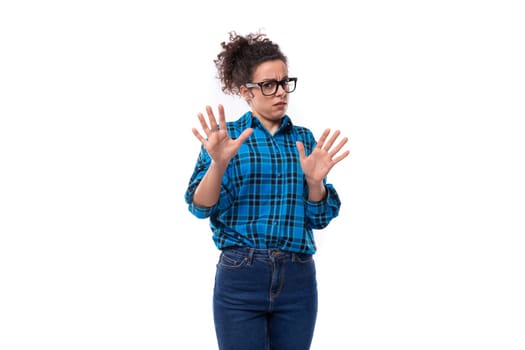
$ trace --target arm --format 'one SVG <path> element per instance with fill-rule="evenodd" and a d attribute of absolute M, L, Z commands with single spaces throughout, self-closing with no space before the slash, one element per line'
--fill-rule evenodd
<path fill-rule="evenodd" d="M 218 105 L 219 117 L 219 123 L 218 125 L 210 105 L 206 107 L 209 123 L 209 127 L 201 113 L 197 114 L 206 138 L 203 136 L 194 128 L 192 130 L 194 134 L 201 143 L 211 158 L 211 162 L 209 168 L 197 187 L 193 196 L 193 205 L 201 207 L 211 207 L 217 203 L 221 189 L 222 178 L 231 159 L 237 154 L 238 150 L 244 141 L 252 134 L 253 130 L 249 128 L 243 131 L 239 137 L 234 140 L 229 137 L 227 130 L 223 105 Z"/>
<path fill-rule="evenodd" d="M 332 148 L 340 133 L 339 129 L 326 141 L 331 130 L 326 128 L 315 147 L 310 154 L 306 157 L 304 146 L 301 142 L 297 141 L 296 145 L 299 152 L 301 167 L 305 176 L 309 191 L 308 200 L 314 202 L 318 202 L 323 200 L 327 194 L 324 180 L 334 165 L 349 155 L 348 150 L 338 155 L 338 153 L 347 142 L 348 140 L 345 136 L 336 146 Z"/>
<path fill-rule="evenodd" d="M 227 164 L 218 164 L 212 161 L 208 170 L 202 179 L 197 187 L 193 196 L 193 204 L 200 207 L 210 207 L 216 204 L 219 198 L 221 187 L 222 178 L 226 169 Z"/>

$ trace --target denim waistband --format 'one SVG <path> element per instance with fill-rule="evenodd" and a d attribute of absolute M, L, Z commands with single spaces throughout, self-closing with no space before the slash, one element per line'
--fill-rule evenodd
<path fill-rule="evenodd" d="M 245 256 L 250 258 L 250 261 L 252 258 L 259 259 L 268 259 L 283 258 L 288 257 L 295 258 L 296 256 L 302 258 L 311 257 L 311 254 L 291 252 L 282 250 L 275 248 L 261 249 L 257 248 L 243 247 L 228 247 L 221 250 L 224 252 L 229 252 L 241 256 Z"/>

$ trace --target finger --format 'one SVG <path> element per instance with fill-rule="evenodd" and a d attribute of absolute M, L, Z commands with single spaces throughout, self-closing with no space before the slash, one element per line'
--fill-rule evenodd
<path fill-rule="evenodd" d="M 211 132 L 206 122 L 202 113 L 198 113 L 198 118 L 199 120 L 203 130 L 206 135 L 209 136 L 210 132 Z"/>
<path fill-rule="evenodd" d="M 325 149 L 328 151 L 332 146 L 339 135 L 340 135 L 340 131 L 338 130 L 334 132 L 334 134 L 330 138 L 326 144 L 324 148 Z"/>
<path fill-rule="evenodd" d="M 244 143 L 247 138 L 253 133 L 253 129 L 251 128 L 247 128 L 249 129 L 246 129 L 241 133 L 237 139 L 241 144 Z"/>
<path fill-rule="evenodd" d="M 300 158 L 300 160 L 304 160 L 302 159 L 306 158 L 304 147 L 303 143 L 299 141 L 296 141 L 296 146 L 298 150 Z"/>
<path fill-rule="evenodd" d="M 211 131 L 213 131 L 218 130 L 217 123 L 212 109 L 210 106 L 206 106 L 206 109 L 208 116 Z"/>
<path fill-rule="evenodd" d="M 193 133 L 196 137 L 203 145 L 207 142 L 205 138 L 199 133 L 197 129 L 193 128 L 192 127 L 192 131 Z"/>
<path fill-rule="evenodd" d="M 330 156 L 333 157 L 337 154 L 348 141 L 348 138 L 346 137 L 342 139 L 333 150 L 329 152 Z"/>
<path fill-rule="evenodd" d="M 322 148 L 326 139 L 330 132 L 330 129 L 325 129 L 325 130 L 321 136 L 317 143 L 316 148 Z"/>
<path fill-rule="evenodd" d="M 339 162 L 345 158 L 350 154 L 350 151 L 346 150 L 348 151 L 346 151 L 332 160 L 333 161 L 333 165 L 337 164 Z"/>
<path fill-rule="evenodd" d="M 220 104 L 218 105 L 219 119 L 219 125 L 220 129 L 225 130 L 226 130 L 226 122 L 224 108 L 222 104 Z"/>

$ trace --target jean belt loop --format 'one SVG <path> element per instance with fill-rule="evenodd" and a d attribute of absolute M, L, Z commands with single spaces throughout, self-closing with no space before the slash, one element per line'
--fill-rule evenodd
<path fill-rule="evenodd" d="M 252 265 L 253 261 L 253 258 L 255 250 L 254 248 L 250 248 L 249 250 L 248 257 L 248 265 Z"/>
<path fill-rule="evenodd" d="M 296 261 L 296 253 L 294 252 L 291 253 L 292 259 L 292 263 L 295 263 Z"/>

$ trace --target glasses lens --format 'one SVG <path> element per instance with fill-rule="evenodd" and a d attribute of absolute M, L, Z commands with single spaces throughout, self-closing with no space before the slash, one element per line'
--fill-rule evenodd
<path fill-rule="evenodd" d="M 283 85 L 284 90 L 288 93 L 293 92 L 295 89 L 296 85 L 296 81 L 291 79 L 286 79 Z"/>
<path fill-rule="evenodd" d="M 277 81 L 273 80 L 269 80 L 271 81 L 266 81 L 261 84 L 261 89 L 263 94 L 266 95 L 271 95 L 275 93 L 277 89 L 278 84 Z"/>
<path fill-rule="evenodd" d="M 275 94 L 278 90 L 279 84 L 285 92 L 290 93 L 294 91 L 296 87 L 296 78 L 287 78 L 281 81 L 270 80 L 263 82 L 259 84 L 263 95 L 270 96 Z"/>

